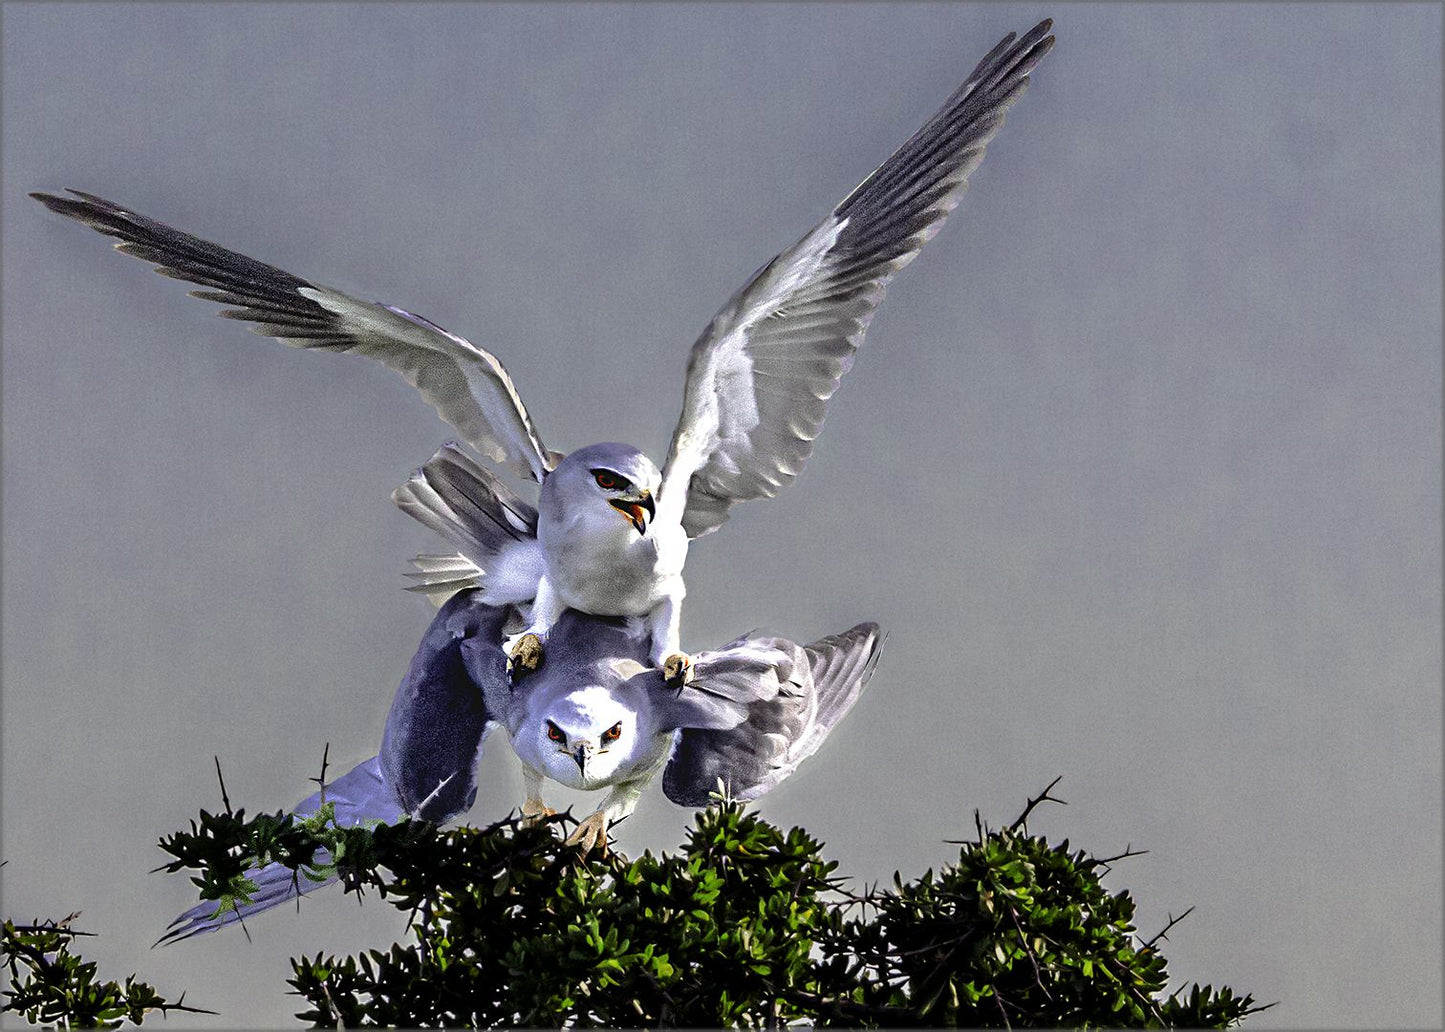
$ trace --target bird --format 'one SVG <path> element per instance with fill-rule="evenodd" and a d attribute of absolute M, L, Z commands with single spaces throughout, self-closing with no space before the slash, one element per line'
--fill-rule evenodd
<path fill-rule="evenodd" d="M 695 656 L 693 676 L 681 687 L 670 686 L 660 668 L 646 666 L 651 644 L 636 621 L 566 610 L 553 629 L 548 661 L 531 676 L 513 684 L 503 643 L 513 607 L 490 605 L 476 588 L 456 592 L 439 608 L 395 694 L 378 753 L 292 807 L 296 816 L 311 816 L 328 802 L 339 825 L 423 819 L 443 823 L 469 810 L 478 796 L 477 770 L 484 741 L 501 727 L 522 764 L 526 788 L 522 819 L 536 822 L 551 814 L 540 789 L 546 779 L 587 791 L 609 790 L 601 805 L 566 839 L 584 852 L 607 848 L 607 830 L 631 813 L 649 784 L 661 775 L 664 794 L 679 805 L 701 807 L 719 797 L 752 802 L 793 774 L 851 709 L 875 670 L 886 638 L 871 622 L 805 645 L 755 633 Z M 303 880 L 278 863 L 247 873 L 255 888 L 250 902 L 222 911 L 214 901 L 198 903 L 171 922 L 162 944 L 218 929 L 301 894 Z M 334 873 L 308 875 L 308 887 L 336 880 Z M 318 854 L 314 864 L 324 866 L 331 858 Z"/>
<path fill-rule="evenodd" d="M 534 523 L 493 553 L 485 548 L 453 557 L 451 575 L 470 567 L 490 603 L 526 605 L 526 622 L 509 646 L 515 674 L 533 671 L 543 662 L 550 633 L 564 610 L 645 620 L 653 651 L 649 658 L 674 684 L 688 677 L 692 659 L 681 649 L 680 616 L 686 589 L 682 576 L 690 541 L 719 529 L 739 502 L 773 496 L 804 469 L 823 424 L 827 405 L 852 363 L 889 282 L 941 228 L 1034 68 L 1055 42 L 1047 19 L 1020 37 L 1008 33 L 921 128 L 805 235 L 758 270 L 715 315 L 689 351 L 681 412 L 662 468 L 631 444 L 598 443 L 563 454 L 546 448 L 509 375 L 495 355 L 423 317 L 394 306 L 359 300 L 170 227 L 87 192 L 31 193 L 46 207 L 120 240 L 116 249 L 152 263 L 164 275 L 201 285 L 191 295 L 228 306 L 219 313 L 294 347 L 368 356 L 401 373 L 480 456 L 539 486 Z"/>

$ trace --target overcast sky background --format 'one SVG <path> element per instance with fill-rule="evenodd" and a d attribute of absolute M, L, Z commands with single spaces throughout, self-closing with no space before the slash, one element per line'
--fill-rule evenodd
<path fill-rule="evenodd" d="M 3 10 L 3 914 L 19 920 L 80 911 L 105 977 L 132 972 L 222 1014 L 203 1026 L 292 1024 L 288 956 L 389 945 L 402 931 L 401 913 L 331 894 L 216 936 L 151 953 L 146 948 L 195 895 L 186 878 L 145 873 L 163 860 L 154 840 L 219 802 L 210 758 L 218 754 L 235 804 L 276 809 L 305 796 L 328 740 L 336 774 L 375 752 L 390 699 L 433 610 L 400 587 L 408 558 L 439 543 L 391 505 L 388 493 L 452 433 L 401 379 L 371 362 L 294 351 L 246 333 L 86 229 L 44 211 L 25 191 L 76 186 L 314 280 L 419 312 L 501 356 L 551 448 L 629 440 L 661 460 L 679 410 L 686 350 L 716 309 L 758 266 L 802 234 L 926 119 L 1000 37 L 1053 14 L 1057 39 L 947 227 L 891 288 L 804 475 L 777 499 L 749 504 L 690 554 L 683 644 L 696 651 L 760 626 L 806 641 L 872 618 L 892 633 L 873 685 L 824 749 L 761 807 L 771 820 L 808 827 L 860 883 L 946 863 L 977 809 L 999 825 L 1059 773 L 1067 806 L 1038 811 L 1033 829 L 1103 855 L 1146 848 L 1107 878 L 1135 894 L 1146 935 L 1192 904 L 1166 949 L 1172 974 L 1282 1001 L 1253 1026 L 1439 1026 L 1441 1013 L 1441 10 L 1437 5 L 519 6 L 6 4 Z M 651 791 L 621 833 L 624 851 L 674 848 L 692 816 Z M 476 824 L 520 802 L 517 763 L 499 737 L 486 756 Z"/>

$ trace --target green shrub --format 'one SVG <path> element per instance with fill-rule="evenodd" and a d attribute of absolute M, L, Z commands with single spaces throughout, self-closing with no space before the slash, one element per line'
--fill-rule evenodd
<path fill-rule="evenodd" d="M 1099 880 L 1124 854 L 1102 860 L 1028 833 L 1026 819 L 1045 791 L 1011 825 L 991 831 L 976 818 L 977 838 L 961 843 L 956 861 L 885 890 L 848 891 L 804 830 L 783 831 L 736 803 L 722 802 L 699 813 L 680 850 L 668 855 L 586 855 L 561 843 L 551 827 L 507 820 L 483 829 L 440 829 L 425 822 L 338 829 L 324 813 L 305 821 L 281 815 L 208 814 L 161 845 L 174 858 L 164 869 L 199 871 L 194 881 L 221 909 L 246 903 L 248 865 L 279 861 L 303 877 L 337 872 L 350 892 L 372 887 L 410 916 L 410 941 L 349 957 L 294 958 L 291 984 L 309 1007 L 297 1017 L 319 1026 L 770 1026 L 799 1023 L 851 1026 L 1082 1027 L 1227 1027 L 1260 1010 L 1250 996 L 1196 985 L 1169 995 L 1160 934 L 1145 942 L 1136 932 L 1130 894 L 1108 892 Z M 138 1021 L 145 1008 L 164 1005 L 146 985 L 138 1009 L 103 1011 Z M 24 1012 L 34 1020 L 61 1020 L 56 1005 Z M 316 870 L 322 848 L 330 861 Z"/>

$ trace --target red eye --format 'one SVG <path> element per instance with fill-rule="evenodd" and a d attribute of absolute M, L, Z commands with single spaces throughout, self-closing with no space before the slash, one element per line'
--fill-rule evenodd
<path fill-rule="evenodd" d="M 600 487 L 610 490 L 618 487 L 618 480 L 611 472 L 601 471 L 594 474 L 596 482 Z"/>
<path fill-rule="evenodd" d="M 604 732 L 602 737 L 604 742 L 609 742 L 617 740 L 620 736 L 622 731 L 622 724 L 620 721 Z"/>
<path fill-rule="evenodd" d="M 552 741 L 565 744 L 566 740 L 566 735 L 553 722 L 547 721 L 547 729 L 548 738 Z"/>

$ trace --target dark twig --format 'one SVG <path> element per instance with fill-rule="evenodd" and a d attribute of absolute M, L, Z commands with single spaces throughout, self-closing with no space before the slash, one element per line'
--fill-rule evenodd
<path fill-rule="evenodd" d="M 1004 1024 L 1005 1029 L 1011 1029 L 1012 1027 L 1007 1015 L 1002 998 L 999 994 L 996 985 L 991 987 L 993 997 L 997 1005 L 999 1012 Z"/>
<path fill-rule="evenodd" d="M 233 814 L 231 803 L 229 799 L 221 769 L 218 755 L 213 757 L 214 761 L 226 814 L 229 816 Z"/>
<path fill-rule="evenodd" d="M 328 1011 L 328 1015 L 333 1019 L 334 1023 L 333 1027 L 339 1029 L 344 1028 L 339 1010 L 336 1007 L 329 989 L 329 976 L 328 979 L 321 980 L 319 984 L 324 997 Z"/>
<path fill-rule="evenodd" d="M 1157 942 L 1161 940 L 1167 941 L 1167 932 L 1184 919 L 1194 910 L 1194 906 L 1191 906 L 1182 913 L 1176 917 L 1171 915 L 1165 927 L 1153 937 L 1143 944 L 1142 950 L 1152 949 Z"/>
<path fill-rule="evenodd" d="M 1008 911 L 1026 953 L 1030 960 L 1033 967 L 1036 983 L 1046 999 L 1052 1002 L 1054 998 L 1042 980 L 1042 973 L 1037 956 L 1019 920 L 1016 909 L 1010 904 Z"/>
<path fill-rule="evenodd" d="M 63 921 L 57 924 L 13 925 L 9 926 L 16 932 L 39 933 L 51 933 L 63 935 L 69 937 L 78 937 L 82 936 L 93 937 L 98 933 L 71 930 L 65 927 Z M 79 915 L 75 913 L 72 918 Z"/>
<path fill-rule="evenodd" d="M 1106 858 L 1095 858 L 1092 862 L 1096 865 L 1100 865 L 1106 867 L 1117 861 L 1137 856 L 1145 855 L 1150 851 L 1146 850 L 1132 850 L 1132 845 L 1126 845 L 1126 849 L 1122 853 Z"/>
<path fill-rule="evenodd" d="M 156 1005 L 155 1009 L 159 1010 L 163 1016 L 173 1009 L 182 1012 L 214 1015 L 220 1013 L 208 1009 L 189 1006 L 184 1004 L 185 993 L 183 992 L 180 998 L 175 1003 L 161 1003 Z"/>
<path fill-rule="evenodd" d="M 309 779 L 318 784 L 320 792 L 320 801 L 323 806 L 326 802 L 325 793 L 327 787 L 325 777 L 329 762 L 329 740 L 324 746 L 321 770 L 319 776 Z"/>
<path fill-rule="evenodd" d="M 1030 799 L 1022 813 L 1007 829 L 1011 832 L 1016 832 L 1021 829 L 1027 830 L 1026 822 L 1033 810 L 1041 803 L 1047 801 L 1057 802 L 1061 805 L 1067 805 L 1066 801 L 1050 795 L 1051 790 L 1062 780 L 1062 774 L 1050 782 L 1040 795 Z"/>

